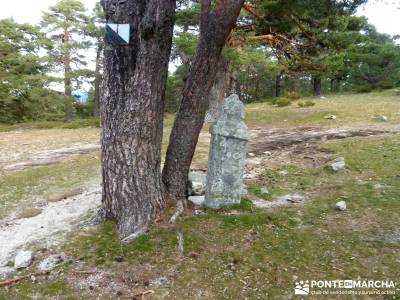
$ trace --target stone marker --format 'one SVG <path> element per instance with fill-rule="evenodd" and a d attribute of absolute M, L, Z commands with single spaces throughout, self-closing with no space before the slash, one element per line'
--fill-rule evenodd
<path fill-rule="evenodd" d="M 246 156 L 246 146 L 249 139 L 249 133 L 246 125 L 244 122 L 244 105 L 239 99 L 237 95 L 232 95 L 225 99 L 219 119 L 210 129 L 211 135 L 211 141 L 208 164 L 205 206 L 215 208 L 240 203 L 244 191 L 243 182 L 244 169 Z"/>

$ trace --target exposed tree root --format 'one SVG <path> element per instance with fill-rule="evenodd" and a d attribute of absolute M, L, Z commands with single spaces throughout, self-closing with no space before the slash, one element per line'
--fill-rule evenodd
<path fill-rule="evenodd" d="M 25 275 L 14 277 L 14 278 L 2 281 L 0 281 L 0 287 L 3 287 L 8 286 L 21 281 L 32 278 L 33 277 L 45 276 L 50 274 L 50 271 L 41 271 L 43 272 L 39 272 Z"/>
<path fill-rule="evenodd" d="M 178 199 L 176 206 L 176 210 L 174 214 L 172 216 L 169 221 L 170 224 L 175 224 L 178 218 L 184 211 L 184 202 L 187 200 L 181 199 L 179 201 Z"/>

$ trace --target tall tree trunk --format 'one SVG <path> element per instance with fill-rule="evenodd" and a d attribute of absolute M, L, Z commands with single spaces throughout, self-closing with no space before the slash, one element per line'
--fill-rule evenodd
<path fill-rule="evenodd" d="M 163 174 L 163 181 L 170 196 L 176 200 L 185 198 L 185 193 L 188 174 L 198 139 L 198 137 L 203 125 L 206 111 L 209 103 L 208 96 L 216 75 L 218 63 L 227 38 L 234 26 L 243 4 L 245 0 L 235 0 L 217 1 L 217 6 L 211 11 L 211 0 L 201 0 L 200 35 L 198 48 L 194 57 L 192 67 L 184 86 L 181 105 L 176 117 L 170 137 Z"/>
<path fill-rule="evenodd" d="M 165 204 L 162 188 L 161 175 L 161 148 L 163 124 L 164 101 L 169 58 L 171 48 L 175 9 L 175 0 L 150 0 L 146 1 L 130 0 L 123 1 L 113 0 L 102 1 L 108 22 L 130 24 L 131 28 L 130 45 L 106 44 L 105 48 L 104 69 L 101 103 L 101 117 L 102 129 L 101 138 L 103 190 L 102 202 L 107 218 L 115 220 L 122 238 L 130 238 L 145 230 Z"/>
<path fill-rule="evenodd" d="M 96 55 L 95 79 L 94 86 L 94 95 L 93 116 L 95 117 L 99 117 L 100 113 L 100 93 L 102 76 L 101 75 L 101 59 L 103 48 L 99 42 L 99 44 Z"/>
<path fill-rule="evenodd" d="M 72 121 L 73 117 L 73 109 L 72 88 L 71 75 L 72 71 L 71 66 L 71 56 L 69 48 L 69 45 L 70 39 L 68 27 L 64 27 L 64 37 L 63 42 L 65 50 L 63 61 L 64 67 L 64 94 L 66 98 L 65 101 L 65 120 L 69 122 L 70 121 Z"/>
<path fill-rule="evenodd" d="M 331 79 L 330 80 L 330 92 L 333 93 L 334 93 L 334 85 L 335 79 L 333 78 Z"/>
<path fill-rule="evenodd" d="M 281 81 L 283 73 L 284 72 L 280 72 L 277 76 L 276 74 L 275 81 L 275 97 L 280 97 L 281 95 L 281 90 L 282 86 L 281 85 Z"/>
<path fill-rule="evenodd" d="M 211 123 L 215 122 L 218 118 L 224 100 L 227 82 L 227 76 L 228 62 L 225 58 L 221 57 L 220 62 L 219 60 L 216 76 L 209 95 L 209 108 L 206 115 L 206 122 Z"/>
<path fill-rule="evenodd" d="M 318 97 L 322 95 L 322 81 L 320 77 L 317 76 L 313 78 L 313 90 L 314 96 L 318 96 Z"/>

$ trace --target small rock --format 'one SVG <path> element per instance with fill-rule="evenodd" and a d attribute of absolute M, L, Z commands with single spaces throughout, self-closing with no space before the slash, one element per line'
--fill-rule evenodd
<path fill-rule="evenodd" d="M 204 172 L 198 171 L 194 171 L 189 173 L 188 184 L 187 192 L 189 196 L 201 196 L 205 194 L 206 182 L 206 173 Z"/>
<path fill-rule="evenodd" d="M 346 164 L 345 163 L 345 159 L 342 157 L 337 158 L 331 165 L 330 164 L 332 170 L 335 172 L 336 172 L 345 168 Z"/>
<path fill-rule="evenodd" d="M 248 153 L 248 156 L 253 157 L 256 155 L 253 153 Z"/>
<path fill-rule="evenodd" d="M 65 261 L 66 259 L 66 257 L 64 253 L 59 254 L 53 255 L 52 255 L 48 257 L 39 263 L 38 268 L 41 271 L 49 271 L 53 269 L 59 264 Z"/>
<path fill-rule="evenodd" d="M 388 117 L 384 115 L 375 115 L 375 119 L 383 122 L 387 122 L 388 121 Z"/>
<path fill-rule="evenodd" d="M 33 254 L 32 251 L 20 251 L 15 257 L 14 262 L 14 266 L 16 269 L 20 269 L 29 267 L 32 262 L 33 258 Z"/>
<path fill-rule="evenodd" d="M 115 256 L 114 259 L 116 262 L 123 262 L 124 261 L 124 257 L 119 255 L 117 256 Z"/>
<path fill-rule="evenodd" d="M 270 151 L 267 151 L 263 152 L 263 154 L 270 156 L 272 153 Z"/>
<path fill-rule="evenodd" d="M 344 201 L 340 201 L 336 203 L 335 208 L 340 211 L 345 211 L 347 207 L 346 206 L 346 202 Z"/>
<path fill-rule="evenodd" d="M 279 176 L 280 175 L 283 175 L 284 176 L 288 174 L 288 171 L 286 170 L 280 170 L 282 171 L 278 171 Z"/>
<path fill-rule="evenodd" d="M 260 192 L 263 194 L 269 194 L 269 190 L 266 188 L 264 187 L 260 189 Z"/>
<path fill-rule="evenodd" d="M 192 196 L 188 197 L 188 200 L 197 206 L 202 206 L 204 205 L 205 197 L 206 196 Z"/>
<path fill-rule="evenodd" d="M 323 118 L 325 119 L 336 120 L 337 118 L 337 116 L 335 115 L 328 115 Z"/>
<path fill-rule="evenodd" d="M 326 97 L 325 96 L 321 96 L 318 98 L 322 99 L 326 99 Z"/>

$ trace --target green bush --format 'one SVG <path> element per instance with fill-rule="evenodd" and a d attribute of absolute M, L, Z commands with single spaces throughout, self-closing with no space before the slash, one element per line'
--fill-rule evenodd
<path fill-rule="evenodd" d="M 284 98 L 279 98 L 275 101 L 274 105 L 275 104 L 279 107 L 285 107 L 291 105 L 291 103 L 290 99 Z"/>
<path fill-rule="evenodd" d="M 298 103 L 298 106 L 301 108 L 307 107 L 311 107 L 315 105 L 316 103 L 314 101 L 308 100 L 304 102 L 302 102 L 302 101 Z"/>
<path fill-rule="evenodd" d="M 284 94 L 284 97 L 289 99 L 293 101 L 295 100 L 299 100 L 301 97 L 301 95 L 297 92 L 293 91 L 289 91 Z"/>

